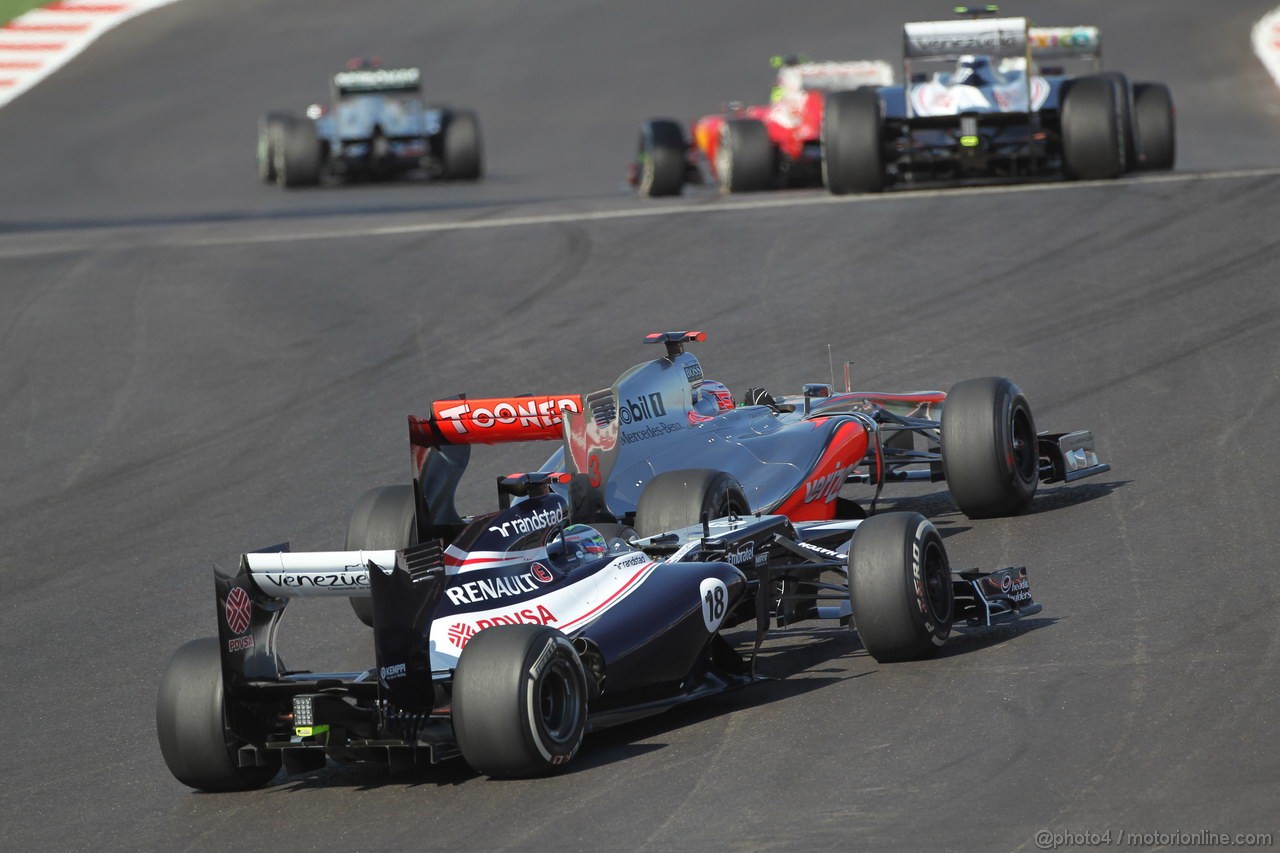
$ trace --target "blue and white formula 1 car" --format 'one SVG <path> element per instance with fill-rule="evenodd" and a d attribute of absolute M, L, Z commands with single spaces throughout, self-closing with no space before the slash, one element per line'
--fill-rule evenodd
<path fill-rule="evenodd" d="M 864 648 L 879 661 L 911 660 L 935 654 L 954 629 L 979 628 L 1037 613 L 1024 568 L 953 572 L 937 529 L 916 513 L 886 513 L 863 520 L 794 522 L 781 515 L 728 516 L 642 539 L 615 525 L 573 523 L 568 502 L 550 488 L 568 475 L 542 472 L 505 477 L 499 484 L 499 510 L 469 518 L 444 537 L 397 549 L 290 554 L 285 546 L 243 555 L 237 572 L 215 571 L 217 636 L 188 642 L 171 656 L 158 692 L 156 719 L 161 754 L 174 777 L 193 788 L 214 791 L 256 788 L 286 771 L 319 769 L 328 760 L 382 762 L 397 767 L 460 756 L 478 772 L 497 777 L 542 775 L 559 769 L 575 756 L 586 733 L 755 681 L 755 654 L 768 631 L 814 618 L 856 628 Z M 371 604 L 375 666 L 354 672 L 288 669 L 277 652 L 276 635 L 283 613 L 294 598 L 364 596 Z M 361 529 L 398 523 L 375 509 L 352 523 Z M 748 629 L 736 646 L 724 633 L 737 625 Z M 691 491 L 682 499 L 706 506 L 710 495 Z"/>
<path fill-rule="evenodd" d="M 303 118 L 273 111 L 259 121 L 257 154 L 259 178 L 286 188 L 319 184 L 322 178 L 380 180 L 415 174 L 439 179 L 476 180 L 482 175 L 482 146 L 478 121 L 474 112 L 424 104 L 421 95 L 421 74 L 418 68 L 380 68 L 366 62 L 333 75 L 330 106 L 311 105 Z"/>
<path fill-rule="evenodd" d="M 1174 107 L 1168 88 L 1160 83 L 1131 84 L 1122 73 L 1100 71 L 1101 39 L 1096 27 L 1031 28 L 1024 17 L 974 19 L 909 23 L 904 26 L 904 85 L 863 88 L 829 95 L 823 126 L 824 182 L 833 194 L 877 192 L 889 187 L 976 179 L 1031 180 L 1040 178 L 1111 179 L 1135 169 L 1171 169 L 1174 163 Z M 1039 63 L 1066 60 L 1091 61 L 1093 73 L 1073 76 Z"/>

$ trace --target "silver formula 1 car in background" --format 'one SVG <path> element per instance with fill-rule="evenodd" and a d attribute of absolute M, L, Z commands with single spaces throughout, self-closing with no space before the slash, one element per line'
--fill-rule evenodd
<path fill-rule="evenodd" d="M 304 117 L 271 111 L 259 120 L 257 152 L 258 174 L 263 181 L 286 187 L 316 185 L 324 178 L 359 180 L 380 180 L 412 175 L 451 180 L 474 180 L 482 177 L 483 159 L 479 122 L 474 112 L 424 103 L 421 93 L 421 74 L 418 68 L 382 68 L 368 61 L 355 63 L 332 77 L 330 104 L 309 106 Z"/>
<path fill-rule="evenodd" d="M 982 18 L 996 7 L 960 8 L 956 11 L 974 15 L 973 19 L 908 23 L 904 27 L 902 85 L 863 88 L 829 95 L 823 126 L 824 184 L 835 194 L 877 192 L 890 187 L 973 180 L 1111 179 L 1136 169 L 1172 169 L 1175 156 L 1174 105 L 1168 87 L 1158 83 L 1131 84 L 1123 73 L 1101 71 L 1101 35 L 1096 27 L 1031 27 L 1023 17 Z M 1087 62 L 1092 73 L 1073 76 L 1041 62 Z"/>

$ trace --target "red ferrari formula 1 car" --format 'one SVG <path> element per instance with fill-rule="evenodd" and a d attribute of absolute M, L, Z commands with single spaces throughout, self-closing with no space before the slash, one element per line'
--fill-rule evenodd
<path fill-rule="evenodd" d="M 724 193 L 759 191 L 781 186 L 822 186 L 822 156 L 821 135 L 826 92 L 893 84 L 893 71 L 884 61 L 804 62 L 789 58 L 775 60 L 777 76 L 769 104 L 754 106 L 731 104 L 726 112 L 704 116 L 693 124 L 692 142 L 688 141 L 680 123 L 671 119 L 651 119 L 642 124 L 637 160 L 631 165 L 629 179 L 642 195 L 657 197 L 679 194 L 686 183 L 704 183 L 704 170 Z"/>

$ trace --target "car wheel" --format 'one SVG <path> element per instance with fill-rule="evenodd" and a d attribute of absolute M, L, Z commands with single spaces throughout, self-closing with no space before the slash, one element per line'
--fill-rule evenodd
<path fill-rule="evenodd" d="M 262 766 L 239 767 L 235 755 L 235 745 L 229 737 L 226 720 L 223 678 L 218 639 L 205 638 L 186 643 L 171 656 L 161 680 L 156 703 L 156 727 L 162 757 L 175 778 L 193 788 L 209 791 L 247 790 L 261 787 L 273 779 L 280 768 L 280 754 L 273 752 L 262 753 L 268 762 Z"/>
<path fill-rule="evenodd" d="M 442 168 L 442 176 L 449 180 L 475 180 L 480 178 L 483 170 L 482 161 L 482 145 L 479 124 L 475 113 L 468 111 L 457 111 L 450 113 L 443 131 L 444 136 L 442 150 L 443 161 Z"/>
<path fill-rule="evenodd" d="M 677 122 L 667 119 L 654 119 L 641 124 L 639 155 L 638 189 L 641 196 L 654 197 L 679 195 L 684 185 L 687 167 L 687 149 L 683 131 Z"/>
<path fill-rule="evenodd" d="M 987 377 L 960 382 L 947 394 L 941 417 L 941 449 L 944 472 L 950 493 L 958 508 L 969 518 L 989 518 L 1016 514 L 1029 506 L 1039 484 L 1039 455 L 1036 430 L 1030 406 L 1018 387 L 1007 378 Z"/>
<path fill-rule="evenodd" d="M 849 553 L 849 592 L 854 625 L 866 651 L 880 663 L 921 659 L 935 654 L 948 638 L 954 616 L 954 602 L 949 563 L 939 533 L 930 521 L 918 514 L 893 512 L 873 516 L 860 523 L 853 536 Z"/>
<path fill-rule="evenodd" d="M 275 165 L 275 144 L 282 136 L 282 126 L 290 117 L 281 113 L 273 112 L 260 117 L 258 124 L 257 155 L 258 174 L 261 181 L 268 183 L 274 183 L 277 179 Z"/>
<path fill-rule="evenodd" d="M 880 192 L 885 186 L 882 107 L 877 92 L 870 87 L 855 90 L 831 93 L 825 97 L 822 130 L 823 180 L 830 193 L 837 194 Z"/>
<path fill-rule="evenodd" d="M 280 132 L 273 150 L 276 180 L 279 185 L 286 188 L 315 185 L 320 181 L 320 147 L 314 123 L 310 119 L 291 117 L 284 117 L 280 124 Z"/>
<path fill-rule="evenodd" d="M 720 190 L 724 193 L 756 192 L 770 188 L 774 177 L 774 150 L 764 123 L 753 119 L 730 119 L 722 122 L 721 137 L 716 157 L 717 174 Z"/>
<path fill-rule="evenodd" d="M 1134 86 L 1135 115 L 1141 156 L 1140 168 L 1146 170 L 1168 170 L 1173 168 L 1175 163 L 1175 110 L 1170 90 L 1166 85 L 1158 83 L 1139 83 Z"/>
<path fill-rule="evenodd" d="M 1139 161 L 1137 131 L 1135 120 L 1135 90 L 1126 75 L 1120 72 L 1105 72 L 1100 75 L 1112 81 L 1118 113 L 1118 120 L 1124 152 L 1124 171 L 1132 171 L 1138 168 Z"/>
<path fill-rule="evenodd" d="M 454 731 L 463 758 L 477 771 L 493 777 L 519 777 L 544 775 L 567 763 L 577 753 L 587 725 L 587 683 L 583 664 L 566 635 L 545 625 L 496 625 L 476 633 L 465 645 L 456 668 L 452 690 L 452 715 Z"/>
<path fill-rule="evenodd" d="M 720 518 L 731 514 L 748 514 L 750 510 L 744 490 L 736 478 L 726 472 L 709 469 L 688 469 L 663 473 L 655 477 L 644 487 L 638 502 L 635 517 L 635 529 L 640 537 L 648 537 L 700 523 L 704 513 L 710 519 Z"/>
<path fill-rule="evenodd" d="M 413 487 L 409 485 L 396 485 L 375 488 L 363 494 L 357 502 L 349 519 L 344 550 L 401 550 L 416 543 L 415 504 Z M 363 624 L 373 627 L 372 600 L 368 597 L 351 597 L 350 602 L 353 610 Z"/>
<path fill-rule="evenodd" d="M 1114 79 L 1101 75 L 1090 75 L 1074 80 L 1063 97 L 1061 111 L 1061 129 L 1064 172 L 1069 179 L 1094 180 L 1117 178 L 1124 170 L 1125 142 L 1121 127 L 1121 108 Z"/>

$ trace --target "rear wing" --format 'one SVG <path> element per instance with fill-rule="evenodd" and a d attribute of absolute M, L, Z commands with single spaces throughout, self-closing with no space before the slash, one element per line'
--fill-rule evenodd
<path fill-rule="evenodd" d="M 374 93 L 416 93 L 420 91 L 421 77 L 419 68 L 405 68 L 391 69 L 377 68 L 371 69 L 346 70 L 336 73 L 333 78 L 333 89 L 338 96 Z"/>
<path fill-rule="evenodd" d="M 995 57 L 1007 57 L 1026 56 L 1028 45 L 1028 23 L 1026 18 L 1010 17 L 952 21 L 917 22 L 904 24 L 904 60 L 941 60 L 956 59 L 965 55 L 985 55 Z"/>
<path fill-rule="evenodd" d="M 893 71 L 890 65 L 882 60 L 858 60 L 841 62 L 811 62 L 780 68 L 777 77 L 777 87 L 787 93 L 803 91 L 837 91 L 850 90 L 865 86 L 889 86 L 893 84 Z"/>

